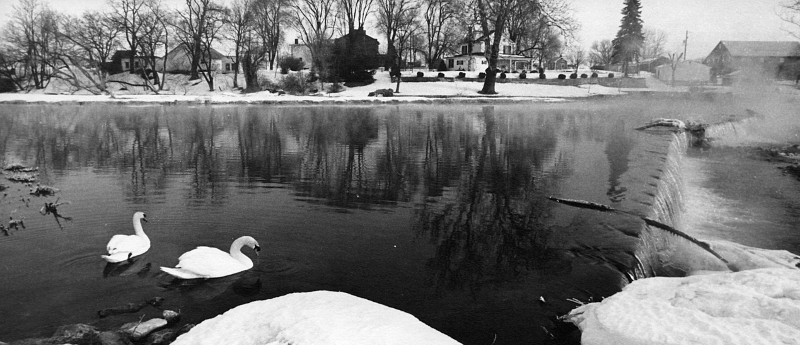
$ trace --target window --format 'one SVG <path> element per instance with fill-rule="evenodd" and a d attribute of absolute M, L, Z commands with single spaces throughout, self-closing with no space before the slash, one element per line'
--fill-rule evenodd
<path fill-rule="evenodd" d="M 460 65 L 459 66 L 464 64 L 464 61 L 462 60 L 458 60 L 457 62 L 456 60 L 456 65 Z"/>
<path fill-rule="evenodd" d="M 481 59 L 481 64 L 483 64 L 483 65 L 487 64 L 487 62 L 484 58 L 482 61 Z"/>
<path fill-rule="evenodd" d="M 226 63 L 225 66 L 225 70 L 228 71 L 232 71 L 232 64 L 230 63 Z"/>
<path fill-rule="evenodd" d="M 129 69 L 130 67 L 129 61 L 124 61 L 123 64 L 124 65 L 124 69 Z"/>
<path fill-rule="evenodd" d="M 461 54 L 468 54 L 468 46 L 466 45 L 462 45 L 461 48 Z"/>
<path fill-rule="evenodd" d="M 502 48 L 503 54 L 511 54 L 511 46 L 509 45 L 504 45 Z"/>

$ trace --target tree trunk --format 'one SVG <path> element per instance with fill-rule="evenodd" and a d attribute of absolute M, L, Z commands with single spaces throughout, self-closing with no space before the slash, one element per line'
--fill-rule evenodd
<path fill-rule="evenodd" d="M 251 92 L 260 91 L 260 86 L 258 85 L 257 72 L 257 65 L 249 56 L 244 58 L 242 62 L 243 72 L 245 79 L 245 92 Z"/>
<path fill-rule="evenodd" d="M 492 63 L 490 63 L 490 67 L 487 68 L 483 87 L 481 91 L 478 92 L 481 94 L 497 94 L 495 88 L 496 82 L 497 72 L 496 68 L 492 68 Z M 496 66 L 496 60 L 494 64 Z"/>
<path fill-rule="evenodd" d="M 195 80 L 200 78 L 198 71 L 200 63 L 200 58 L 202 53 L 201 46 L 199 39 L 195 39 L 195 42 L 193 42 L 193 46 L 191 47 L 192 51 L 190 73 L 190 80 Z"/>
<path fill-rule="evenodd" d="M 499 53 L 499 46 L 503 29 L 501 25 L 495 33 L 493 42 L 490 46 L 487 37 L 485 46 L 490 47 L 489 55 L 487 58 L 488 65 L 489 65 L 485 72 L 486 74 L 483 87 L 479 94 L 497 94 L 495 88 L 497 72 L 497 64 Z"/>
<path fill-rule="evenodd" d="M 240 60 L 241 59 L 237 57 L 236 61 L 233 65 L 234 71 L 233 82 L 233 86 L 234 88 L 238 88 L 238 75 Z"/>

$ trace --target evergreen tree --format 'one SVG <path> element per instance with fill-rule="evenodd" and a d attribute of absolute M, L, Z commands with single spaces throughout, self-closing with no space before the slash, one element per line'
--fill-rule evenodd
<path fill-rule="evenodd" d="M 644 40 L 644 36 L 642 31 L 643 25 L 641 18 L 641 6 L 639 0 L 625 0 L 625 5 L 622 11 L 623 16 L 620 27 L 615 39 L 612 41 L 613 47 L 612 59 L 614 63 L 622 63 L 622 69 L 626 77 L 628 74 L 628 66 L 631 61 L 638 60 L 638 55 Z"/>

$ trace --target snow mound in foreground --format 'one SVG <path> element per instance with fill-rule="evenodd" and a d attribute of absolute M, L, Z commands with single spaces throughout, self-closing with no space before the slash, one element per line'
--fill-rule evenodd
<path fill-rule="evenodd" d="M 318 291 L 305 293 L 295 293 L 267 300 L 253 302 L 236 307 L 214 318 L 202 322 L 176 340 L 173 344 L 232 344 L 292 345 L 381 344 L 385 345 L 398 344 L 459 344 L 458 342 L 426 325 L 409 314 L 371 301 L 340 292 Z"/>
<path fill-rule="evenodd" d="M 767 268 L 733 273 L 719 273 L 678 278 L 667 278 L 661 277 L 638 280 L 627 286 L 620 292 L 600 302 L 584 305 L 571 311 L 567 318 L 582 330 L 582 345 L 634 344 L 800 344 L 800 269 Z"/>

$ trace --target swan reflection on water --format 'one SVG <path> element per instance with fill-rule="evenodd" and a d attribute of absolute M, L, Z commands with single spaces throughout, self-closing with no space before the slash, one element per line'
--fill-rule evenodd
<path fill-rule="evenodd" d="M 246 271 L 224 277 L 219 278 L 186 280 L 173 277 L 161 272 L 157 275 L 169 279 L 160 281 L 158 285 L 167 291 L 174 290 L 179 291 L 182 295 L 186 295 L 198 301 L 207 301 L 231 291 L 235 294 L 240 296 L 247 297 L 256 295 L 261 291 L 262 285 L 261 278 L 257 272 L 250 271 Z"/>
<path fill-rule="evenodd" d="M 146 278 L 152 266 L 152 264 L 143 259 L 147 256 L 143 255 L 138 257 L 129 259 L 118 263 L 107 263 L 103 270 L 103 278 L 116 277 L 122 277 L 136 275 L 142 278 Z"/>

